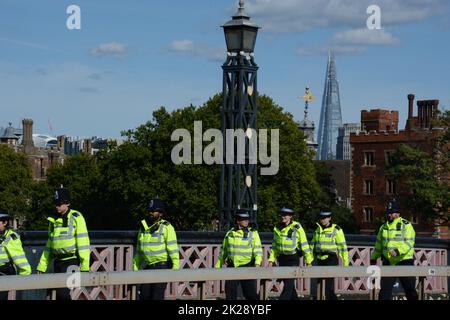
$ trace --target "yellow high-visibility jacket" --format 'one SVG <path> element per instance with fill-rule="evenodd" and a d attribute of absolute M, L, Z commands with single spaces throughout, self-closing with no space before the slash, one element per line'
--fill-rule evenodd
<path fill-rule="evenodd" d="M 10 264 L 14 265 L 19 275 L 27 275 L 31 274 L 31 267 L 25 255 L 19 235 L 11 229 L 7 229 L 4 233 L 0 235 L 0 267 Z"/>
<path fill-rule="evenodd" d="M 235 268 L 240 266 L 249 264 L 253 261 L 255 266 L 260 266 L 262 262 L 262 246 L 258 231 L 252 228 L 241 229 L 237 228 L 233 228 L 228 231 L 224 238 L 219 257 L 215 267 L 220 268 L 228 260 L 230 260 Z"/>
<path fill-rule="evenodd" d="M 281 254 L 286 255 L 290 255 L 297 254 L 299 250 L 303 251 L 306 264 L 310 264 L 313 260 L 313 256 L 307 240 L 306 234 L 300 223 L 293 221 L 287 226 L 278 225 L 274 227 L 274 234 L 271 251 L 270 250 L 269 262 L 275 262 L 276 258 Z"/>
<path fill-rule="evenodd" d="M 165 262 L 172 262 L 172 269 L 177 269 L 180 267 L 179 258 L 179 252 L 176 234 L 173 226 L 168 221 L 161 219 L 148 226 L 147 221 L 145 219 L 141 221 L 142 225 L 141 229 L 139 230 L 137 242 L 137 249 L 133 261 L 133 269 L 138 270 L 141 268 L 143 263 L 150 266 L 156 263 Z"/>
<path fill-rule="evenodd" d="M 331 224 L 328 228 L 323 228 L 319 223 L 318 226 L 313 235 L 311 247 L 313 251 L 314 257 L 320 260 L 324 260 L 328 258 L 330 253 L 334 253 L 340 256 L 342 260 L 343 266 L 349 266 L 349 260 L 348 251 L 344 234 L 342 229 L 336 224 Z"/>
<path fill-rule="evenodd" d="M 387 221 L 380 227 L 375 245 L 375 249 L 371 255 L 371 259 L 375 260 L 383 255 L 388 260 L 391 265 L 395 265 L 401 261 L 405 260 L 412 259 L 414 254 L 415 230 L 410 222 L 400 217 L 398 217 L 391 222 Z M 394 257 L 390 253 L 392 250 L 396 251 L 398 255 Z"/>
<path fill-rule="evenodd" d="M 80 271 L 89 271 L 90 265 L 90 242 L 85 220 L 81 213 L 70 208 L 65 214 L 57 218 L 53 217 L 46 218 L 49 222 L 48 239 L 36 271 L 45 272 L 53 259 L 68 260 L 77 257 L 80 259 Z"/>

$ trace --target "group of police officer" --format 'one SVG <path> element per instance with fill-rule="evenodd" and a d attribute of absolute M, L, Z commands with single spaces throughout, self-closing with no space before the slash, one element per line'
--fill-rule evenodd
<path fill-rule="evenodd" d="M 294 210 L 284 207 L 279 211 L 280 221 L 274 228 L 273 240 L 267 267 L 272 267 L 276 263 L 280 266 L 299 266 L 302 255 L 306 265 L 331 266 L 339 265 L 339 258 L 344 266 L 349 266 L 348 251 L 343 231 L 338 225 L 331 223 L 332 212 L 323 209 L 319 214 L 317 228 L 314 232 L 310 246 L 305 232 L 300 223 L 294 220 Z M 89 272 L 90 264 L 90 243 L 85 220 L 81 213 L 70 208 L 70 196 L 67 189 L 61 188 L 54 191 L 54 215 L 48 217 L 48 239 L 37 268 L 37 273 L 45 273 L 52 260 L 54 272 L 61 273 L 66 272 L 71 268 L 77 268 L 82 272 Z M 142 220 L 138 234 L 136 251 L 133 261 L 133 269 L 179 269 L 180 263 L 176 233 L 172 225 L 162 218 L 167 209 L 167 204 L 157 197 L 149 203 L 146 217 Z M 374 251 L 371 256 L 371 264 L 375 264 L 380 256 L 384 265 L 413 265 L 415 233 L 411 223 L 400 217 L 400 211 L 395 201 L 390 201 L 387 207 L 388 220 L 379 229 Z M 235 213 L 235 226 L 226 233 L 215 268 L 261 267 L 263 256 L 262 246 L 258 231 L 249 225 L 251 216 L 248 211 L 240 209 Z M 10 228 L 9 223 L 10 217 L 6 211 L 0 209 L 0 275 L 31 275 L 31 268 L 25 255 L 19 235 Z M 238 296 L 238 287 L 241 286 L 244 297 L 249 300 L 258 300 L 256 280 L 234 280 L 225 282 L 226 299 L 236 300 Z M 163 300 L 167 283 L 141 284 L 140 291 L 140 300 Z M 298 300 L 294 279 L 285 279 L 280 299 L 285 300 Z M 418 300 L 414 277 L 402 277 L 400 280 L 408 299 Z M 391 300 L 395 278 L 381 278 L 380 300 Z M 325 293 L 327 299 L 335 299 L 333 278 L 326 278 Z M 69 289 L 57 289 L 57 299 L 67 300 L 71 298 Z M 7 292 L 0 291 L 0 300 L 7 300 Z"/>

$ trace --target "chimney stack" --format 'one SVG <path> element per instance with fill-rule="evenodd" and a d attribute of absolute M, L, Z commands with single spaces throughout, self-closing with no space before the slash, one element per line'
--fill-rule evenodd
<path fill-rule="evenodd" d="M 58 147 L 59 151 L 65 152 L 65 136 L 63 135 L 59 136 L 57 138 L 58 143 Z"/>
<path fill-rule="evenodd" d="M 412 119 L 413 117 L 414 103 L 415 95 L 413 94 L 409 94 L 408 97 L 408 119 Z"/>
<path fill-rule="evenodd" d="M 23 128 L 23 139 L 22 143 L 24 147 L 24 152 L 29 154 L 33 152 L 34 151 L 33 132 L 33 120 L 31 119 L 24 119 L 22 120 Z"/>
<path fill-rule="evenodd" d="M 92 140 L 90 139 L 85 139 L 84 142 L 84 147 L 83 149 L 84 153 L 89 154 L 89 155 L 92 154 Z"/>

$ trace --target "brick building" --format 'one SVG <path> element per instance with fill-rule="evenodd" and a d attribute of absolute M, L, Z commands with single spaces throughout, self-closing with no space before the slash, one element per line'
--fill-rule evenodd
<path fill-rule="evenodd" d="M 385 206 L 388 199 L 404 194 L 406 190 L 399 190 L 398 182 L 387 179 L 385 175 L 385 167 L 389 162 L 390 156 L 402 143 L 419 148 L 426 148 L 426 140 L 433 132 L 431 121 L 435 117 L 439 104 L 438 100 L 417 101 L 418 115 L 413 117 L 414 101 L 414 95 L 408 95 L 408 117 L 405 129 L 398 131 L 399 112 L 379 109 L 361 112 L 361 133 L 351 133 L 350 142 L 352 149 L 351 180 L 352 196 L 352 207 L 355 218 L 361 229 L 361 233 L 373 234 L 385 216 Z M 434 226 L 426 222 L 419 216 L 403 213 L 404 217 L 413 223 L 418 236 L 431 236 L 435 230 Z"/>
<path fill-rule="evenodd" d="M 8 144 L 11 147 L 18 152 L 23 152 L 26 154 L 32 169 L 32 175 L 35 180 L 42 180 L 46 178 L 46 171 L 53 163 L 63 163 L 65 156 L 63 151 L 60 147 L 42 148 L 35 147 L 33 140 L 33 121 L 30 119 L 23 119 L 22 123 L 23 127 L 22 134 L 22 140 L 21 144 L 17 143 L 19 139 L 16 133 L 16 139 L 14 137 L 11 125 L 7 128 L 2 136 L 0 136 L 0 143 Z"/>

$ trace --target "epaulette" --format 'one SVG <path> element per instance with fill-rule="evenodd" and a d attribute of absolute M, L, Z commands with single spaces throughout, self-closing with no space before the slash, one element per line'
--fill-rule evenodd
<path fill-rule="evenodd" d="M 295 229 L 300 229 L 301 228 L 301 224 L 300 223 L 296 223 L 294 226 Z"/>
<path fill-rule="evenodd" d="M 13 240 L 17 240 L 19 238 L 17 234 L 13 232 L 12 234 L 11 232 L 11 237 Z"/>
<path fill-rule="evenodd" d="M 170 224 L 169 222 L 164 220 L 162 223 L 163 224 L 167 226 L 171 225 Z"/>
<path fill-rule="evenodd" d="M 338 230 L 342 230 L 340 229 L 342 228 L 337 225 L 335 225 L 335 228 Z"/>
<path fill-rule="evenodd" d="M 75 212 L 71 214 L 76 217 L 80 216 L 80 213 L 79 212 Z"/>
<path fill-rule="evenodd" d="M 410 223 L 410 222 L 404 219 L 402 219 L 402 222 L 406 225 Z"/>

